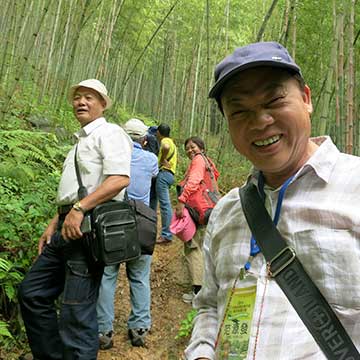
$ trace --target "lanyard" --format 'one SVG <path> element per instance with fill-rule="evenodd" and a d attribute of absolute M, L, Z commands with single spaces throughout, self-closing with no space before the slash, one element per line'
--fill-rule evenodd
<path fill-rule="evenodd" d="M 281 209 L 283 200 L 286 190 L 294 176 L 292 176 L 288 179 L 287 179 L 280 189 L 277 202 L 275 214 L 273 221 L 276 227 L 277 226 L 280 216 Z M 257 255 L 261 251 L 253 235 L 252 234 L 250 242 L 250 258 L 244 266 L 244 270 L 249 270 L 251 266 L 250 260 Z M 258 186 L 260 193 L 260 195 L 265 203 L 264 181 L 264 177 L 261 171 L 258 181 Z"/>

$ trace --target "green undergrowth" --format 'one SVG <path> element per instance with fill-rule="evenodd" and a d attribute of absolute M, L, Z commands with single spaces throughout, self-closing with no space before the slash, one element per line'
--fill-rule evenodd
<path fill-rule="evenodd" d="M 197 310 L 193 309 L 187 313 L 185 317 L 180 323 L 179 329 L 177 334 L 175 338 L 176 339 L 188 338 L 191 334 L 193 327 L 193 325 L 194 319 L 197 314 Z"/>
<path fill-rule="evenodd" d="M 50 133 L 38 132 L 18 129 L 20 130 L 0 130 L 0 310 L 0 347 L 4 350 L 13 347 L 23 340 L 24 334 L 19 316 L 16 294 L 16 288 L 36 256 L 37 243 L 49 220 L 55 213 L 55 202 L 56 188 L 59 181 L 62 163 L 69 146 L 59 144 L 56 136 Z"/>

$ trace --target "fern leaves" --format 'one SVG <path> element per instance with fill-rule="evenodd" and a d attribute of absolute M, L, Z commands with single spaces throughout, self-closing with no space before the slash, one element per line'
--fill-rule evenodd
<path fill-rule="evenodd" d="M 59 145 L 55 135 L 46 133 L 21 130 L 10 130 L 6 131 L 0 131 L 0 177 L 8 177 L 25 181 L 34 179 L 39 168 L 47 168 L 49 172 L 59 172 L 61 168 L 61 164 L 63 160 L 65 151 Z"/>

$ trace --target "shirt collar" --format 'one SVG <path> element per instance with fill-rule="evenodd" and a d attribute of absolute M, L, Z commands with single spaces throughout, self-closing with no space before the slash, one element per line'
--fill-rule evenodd
<path fill-rule="evenodd" d="M 298 177 L 312 169 L 316 174 L 320 178 L 325 182 L 328 183 L 330 179 L 333 170 L 336 164 L 340 152 L 334 144 L 329 136 L 320 136 L 318 137 L 311 138 L 311 142 L 312 141 L 320 147 L 316 151 L 306 163 L 299 171 L 295 176 Z"/>
<path fill-rule="evenodd" d="M 141 144 L 138 143 L 134 141 L 133 144 L 134 148 L 137 148 L 142 149 L 142 148 Z"/>
<path fill-rule="evenodd" d="M 92 121 L 86 125 L 76 132 L 75 131 L 74 136 L 78 139 L 79 137 L 83 137 L 87 136 L 97 128 L 107 122 L 105 118 L 103 116 Z"/>
<path fill-rule="evenodd" d="M 339 156 L 340 152 L 334 144 L 329 136 L 320 136 L 312 138 L 309 139 L 319 146 L 315 152 L 310 158 L 299 170 L 294 176 L 292 182 L 296 180 L 296 179 L 312 170 L 316 173 L 315 174 L 325 182 L 328 183 L 332 172 Z M 257 168 L 253 168 L 248 178 L 246 183 L 253 182 L 257 186 L 260 172 Z"/>

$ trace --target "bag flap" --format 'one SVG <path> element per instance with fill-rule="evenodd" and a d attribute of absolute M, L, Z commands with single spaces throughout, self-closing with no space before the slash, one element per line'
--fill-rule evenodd
<path fill-rule="evenodd" d="M 134 207 L 136 213 L 156 223 L 157 221 L 157 215 L 155 211 L 151 208 L 142 202 L 138 200 L 129 200 L 129 204 Z"/>

